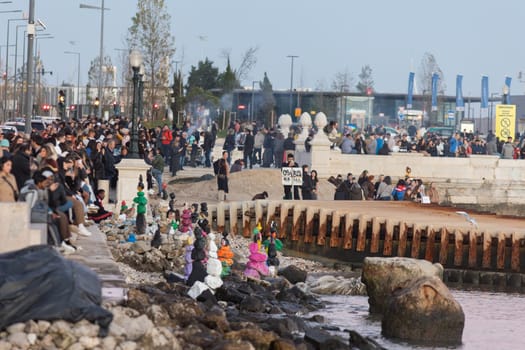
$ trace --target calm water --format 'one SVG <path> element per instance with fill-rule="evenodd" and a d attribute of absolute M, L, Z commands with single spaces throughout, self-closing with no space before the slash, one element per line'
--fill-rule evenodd
<path fill-rule="evenodd" d="M 525 349 L 525 295 L 521 294 L 495 293 L 476 291 L 468 291 L 452 290 L 453 295 L 461 305 L 465 314 L 465 326 L 463 334 L 463 345 L 445 348 L 416 346 L 401 342 L 394 342 L 381 336 L 381 323 L 379 318 L 371 317 L 368 312 L 368 301 L 366 296 L 327 296 L 321 298 L 329 304 L 327 308 L 314 313 L 324 315 L 327 324 L 335 325 L 343 329 L 352 329 L 364 336 L 369 336 L 387 349 L 456 349 L 460 350 L 475 349 Z"/>

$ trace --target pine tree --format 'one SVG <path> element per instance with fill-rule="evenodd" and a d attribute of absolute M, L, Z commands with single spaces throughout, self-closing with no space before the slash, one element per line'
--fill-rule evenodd
<path fill-rule="evenodd" d="M 239 88 L 241 87 L 240 83 L 231 67 L 229 58 L 227 61 L 227 66 L 225 72 L 219 75 L 218 80 L 218 84 L 221 89 L 222 87 L 223 93 L 231 93 L 234 89 Z"/>
<path fill-rule="evenodd" d="M 262 102 L 260 106 L 260 110 L 263 115 L 265 121 L 265 125 L 271 125 L 272 118 L 276 102 L 273 92 L 273 88 L 271 83 L 268 77 L 265 71 L 263 81 L 259 83 L 262 94 Z"/>

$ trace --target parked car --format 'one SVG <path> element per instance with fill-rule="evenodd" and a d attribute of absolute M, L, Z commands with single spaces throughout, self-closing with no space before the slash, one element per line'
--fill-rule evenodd
<path fill-rule="evenodd" d="M 450 138 L 455 132 L 455 131 L 454 127 L 429 127 L 426 131 L 426 133 L 431 133 L 446 138 Z"/>
<path fill-rule="evenodd" d="M 9 139 L 11 139 L 13 135 L 17 133 L 18 132 L 16 128 L 17 127 L 6 125 L 0 125 L 0 131 Z"/>
<path fill-rule="evenodd" d="M 26 131 L 25 122 L 23 121 L 9 121 L 4 124 L 5 126 L 9 126 L 15 128 L 18 133 L 25 133 Z M 32 131 L 36 131 L 36 132 L 40 133 L 46 129 L 46 124 L 41 120 L 31 120 L 31 125 Z"/>

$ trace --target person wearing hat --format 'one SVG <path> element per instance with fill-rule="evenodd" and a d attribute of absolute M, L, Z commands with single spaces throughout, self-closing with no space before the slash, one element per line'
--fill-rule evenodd
<path fill-rule="evenodd" d="M 5 139 L 5 137 L 3 133 L 1 133 L 0 140 L 0 157 L 12 158 L 11 157 L 11 152 L 10 154 L 9 149 L 10 143 L 9 145 L 9 140 Z"/>

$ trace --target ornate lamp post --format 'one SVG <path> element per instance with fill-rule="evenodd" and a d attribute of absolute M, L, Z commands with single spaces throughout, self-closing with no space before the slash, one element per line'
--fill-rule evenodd
<path fill-rule="evenodd" d="M 130 141 L 131 145 L 130 149 L 129 158 L 135 159 L 139 159 L 138 144 L 138 135 L 137 110 L 139 97 L 138 94 L 139 71 L 143 60 L 141 52 L 137 50 L 132 50 L 129 57 L 130 63 L 131 68 L 132 66 L 133 74 L 132 80 L 133 82 L 133 91 L 132 114 L 132 122 L 131 139 Z"/>
<path fill-rule="evenodd" d="M 145 69 L 144 64 L 141 64 L 140 67 L 138 75 L 139 75 L 138 88 L 138 109 L 137 107 L 138 118 L 142 119 L 143 120 L 144 119 L 143 108 L 143 104 L 144 84 L 144 77 Z"/>

